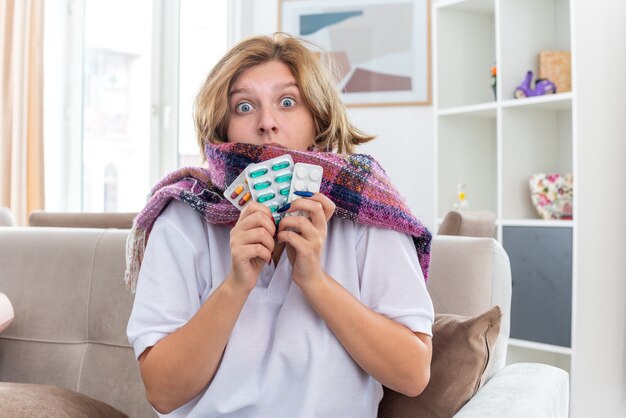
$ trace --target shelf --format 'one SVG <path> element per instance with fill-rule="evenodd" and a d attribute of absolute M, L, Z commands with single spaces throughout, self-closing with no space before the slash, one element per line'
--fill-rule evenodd
<path fill-rule="evenodd" d="M 501 47 L 498 62 L 500 95 L 501 99 L 513 99 L 513 95 L 516 88 L 523 80 L 527 71 L 532 70 L 535 81 L 539 76 L 539 52 L 544 51 L 571 51 L 572 47 L 570 36 L 570 19 L 569 0 L 503 0 L 498 3 L 498 18 L 501 23 L 498 34 Z"/>
<path fill-rule="evenodd" d="M 514 108 L 521 107 L 539 110 L 562 111 L 570 111 L 572 106 L 572 93 L 570 92 L 555 94 L 519 99 L 512 99 L 503 101 L 501 105 L 504 108 Z"/>
<path fill-rule="evenodd" d="M 438 116 L 448 116 L 465 115 L 475 117 L 480 117 L 495 118 L 497 113 L 497 102 L 489 102 L 491 103 L 486 103 L 464 106 L 441 109 L 437 112 Z"/>
<path fill-rule="evenodd" d="M 570 228 L 574 226 L 574 220 L 553 220 L 531 219 L 497 219 L 497 225 L 508 226 L 536 227 L 563 227 Z"/>
<path fill-rule="evenodd" d="M 547 106 L 561 103 L 543 99 L 531 105 L 502 107 L 500 123 L 502 136 L 500 141 L 501 163 L 501 211 L 498 218 L 508 219 L 537 220 L 538 216 L 530 198 L 529 183 L 531 175 L 539 173 L 557 173 L 564 174 L 573 172 L 572 125 L 572 111 L 546 111 L 537 107 L 543 105 Z M 571 104 L 571 99 L 565 101 Z"/>
<path fill-rule="evenodd" d="M 568 347 L 563 347 L 555 345 L 539 343 L 511 338 L 509 340 L 509 345 L 517 347 L 547 352 L 565 355 L 572 355 L 572 349 Z"/>
<path fill-rule="evenodd" d="M 500 102 L 501 108 L 522 108 L 536 110 L 561 111 L 570 111 L 572 106 L 572 93 L 564 93 L 519 99 L 511 99 Z M 436 114 L 441 117 L 445 116 L 464 115 L 480 117 L 496 117 L 496 112 L 499 105 L 497 102 L 489 102 L 470 105 L 439 109 Z"/>
<path fill-rule="evenodd" d="M 508 226 L 531 227 L 553 227 L 574 228 L 574 220 L 552 220 L 530 219 L 499 219 L 495 221 L 497 226 Z M 440 217 L 436 219 L 436 223 L 437 227 L 441 225 L 444 218 Z"/>
<path fill-rule="evenodd" d="M 433 90 L 436 169 L 435 194 L 435 216 L 437 229 L 453 205 L 458 183 L 465 184 L 471 211 L 488 210 L 496 214 L 497 238 L 510 256 L 512 281 L 510 352 L 517 361 L 539 361 L 569 370 L 573 350 L 571 346 L 574 253 L 573 248 L 575 220 L 544 220 L 539 217 L 530 197 L 529 182 L 533 173 L 574 173 L 574 91 L 517 99 L 513 93 L 528 71 L 532 71 L 534 82 L 539 76 L 539 54 L 543 51 L 572 51 L 570 0 L 439 0 L 433 4 Z M 491 68 L 497 66 L 497 100 L 493 95 Z"/>
<path fill-rule="evenodd" d="M 434 59 L 434 69 L 436 89 L 434 93 L 437 98 L 436 105 L 438 109 L 444 109 L 493 102 L 490 70 L 496 61 L 494 0 L 448 1 L 435 5 L 437 18 L 433 27 L 438 43 Z"/>
<path fill-rule="evenodd" d="M 475 113 L 462 113 L 451 116 L 439 118 L 438 127 L 439 139 L 437 169 L 438 206 L 439 210 L 438 217 L 444 217 L 456 198 L 457 189 L 459 182 L 465 184 L 471 206 L 476 210 L 489 210 L 495 213 L 497 209 L 497 165 L 497 125 L 495 117 L 474 117 Z"/>
<path fill-rule="evenodd" d="M 434 5 L 438 9 L 454 10 L 458 11 L 479 13 L 484 14 L 494 14 L 494 0 L 441 0 Z"/>

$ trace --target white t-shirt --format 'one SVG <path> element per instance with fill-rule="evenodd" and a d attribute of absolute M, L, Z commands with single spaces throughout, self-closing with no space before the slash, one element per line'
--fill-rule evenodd
<path fill-rule="evenodd" d="M 211 384 L 192 400 L 167 416 L 178 417 L 342 417 L 375 418 L 382 393 L 382 385 L 360 368 L 305 299 L 299 287 L 291 281 L 291 266 L 284 251 L 277 265 L 266 265 L 244 306 L 225 349 L 223 358 Z M 185 324 L 226 277 L 230 267 L 229 227 L 205 224 L 197 213 L 184 203 L 173 201 L 156 221 L 147 244 L 127 333 L 137 357 L 146 349 Z M 322 259 L 323 269 L 352 294 L 371 309 L 405 325 L 413 331 L 432 335 L 433 307 L 426 288 L 411 237 L 394 231 L 364 226 L 348 220 L 331 218 Z"/>

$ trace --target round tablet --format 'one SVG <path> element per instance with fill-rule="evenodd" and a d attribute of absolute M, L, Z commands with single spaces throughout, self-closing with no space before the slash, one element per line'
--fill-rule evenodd
<path fill-rule="evenodd" d="M 305 182 L 301 180 L 297 180 L 294 186 L 296 191 L 304 190 L 306 186 Z"/>
<path fill-rule="evenodd" d="M 299 178 L 305 178 L 307 175 L 308 170 L 304 167 L 299 167 L 297 171 L 296 176 Z"/>
<path fill-rule="evenodd" d="M 313 169 L 309 174 L 309 178 L 312 180 L 317 182 L 321 177 L 321 173 L 319 170 L 315 169 Z"/>

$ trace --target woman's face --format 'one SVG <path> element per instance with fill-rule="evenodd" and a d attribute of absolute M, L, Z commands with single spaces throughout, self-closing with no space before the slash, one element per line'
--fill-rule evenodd
<path fill-rule="evenodd" d="M 311 112 L 305 105 L 295 78 L 286 64 L 279 61 L 270 61 L 250 68 L 240 74 L 233 84 L 229 93 L 229 103 L 230 117 L 227 133 L 229 142 L 234 142 L 261 145 L 273 145 L 295 150 L 307 150 L 312 146 L 316 135 L 314 120 Z"/>

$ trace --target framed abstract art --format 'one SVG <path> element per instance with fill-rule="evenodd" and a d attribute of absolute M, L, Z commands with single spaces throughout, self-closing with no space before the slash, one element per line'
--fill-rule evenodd
<path fill-rule="evenodd" d="M 321 48 L 321 59 L 332 60 L 344 102 L 350 106 L 431 105 L 430 70 L 430 0 L 279 0 L 279 30 L 309 41 Z"/>

